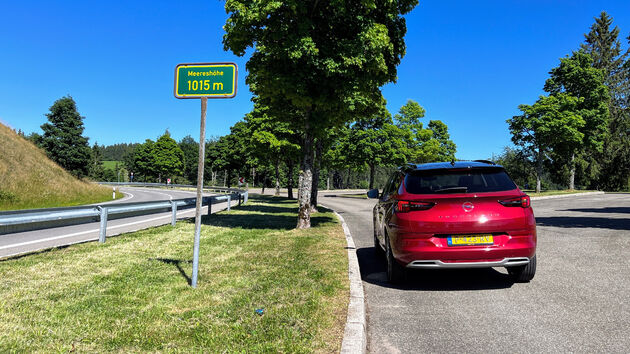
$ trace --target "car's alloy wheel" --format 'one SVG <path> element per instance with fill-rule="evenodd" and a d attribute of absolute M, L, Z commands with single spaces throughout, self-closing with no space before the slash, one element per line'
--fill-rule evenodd
<path fill-rule="evenodd" d="M 508 272 L 512 277 L 515 282 L 528 282 L 534 278 L 536 271 L 536 254 L 527 265 L 511 267 L 507 267 Z"/>
<path fill-rule="evenodd" d="M 385 236 L 386 250 L 387 276 L 387 281 L 393 284 L 398 284 L 404 281 L 406 277 L 406 269 L 399 264 L 394 257 L 391 247 L 390 241 L 388 235 Z"/>

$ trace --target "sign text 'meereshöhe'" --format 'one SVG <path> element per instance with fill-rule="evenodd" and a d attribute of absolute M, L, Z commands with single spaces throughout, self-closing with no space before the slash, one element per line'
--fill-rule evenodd
<path fill-rule="evenodd" d="M 203 97 L 214 98 L 230 98 L 235 96 L 236 90 L 237 66 L 233 63 L 204 63 L 200 64 L 180 64 L 176 67 L 175 74 L 175 97 L 180 98 L 199 98 Z"/>

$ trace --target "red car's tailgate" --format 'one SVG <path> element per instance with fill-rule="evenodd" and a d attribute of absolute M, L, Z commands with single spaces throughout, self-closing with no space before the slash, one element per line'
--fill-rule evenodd
<path fill-rule="evenodd" d="M 397 233 L 399 237 L 414 237 L 427 238 L 436 235 L 477 234 L 517 234 L 529 231 L 536 226 L 531 208 L 525 208 L 518 206 L 509 207 L 502 205 L 500 201 L 516 198 L 523 194 L 518 190 L 511 191 L 472 194 L 450 194 L 416 195 L 408 194 L 399 196 L 399 200 L 431 202 L 436 204 L 428 210 L 421 210 L 402 213 L 396 212 L 393 218 L 400 228 Z"/>

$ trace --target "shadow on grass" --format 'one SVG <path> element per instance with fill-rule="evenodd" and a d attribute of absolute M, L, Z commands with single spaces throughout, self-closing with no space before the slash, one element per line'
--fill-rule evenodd
<path fill-rule="evenodd" d="M 293 207 L 276 206 L 268 205 L 258 205 L 246 204 L 239 207 L 235 207 L 235 210 L 249 211 L 254 212 L 269 213 L 273 214 L 284 213 L 296 213 L 298 209 L 297 206 Z"/>
<path fill-rule="evenodd" d="M 463 291 L 486 290 L 510 288 L 514 283 L 511 277 L 492 268 L 466 269 L 418 270 L 420 269 L 407 270 L 407 277 L 406 281 L 399 285 L 393 285 L 387 282 L 386 275 L 386 266 L 384 256 L 377 255 L 374 247 L 365 247 L 357 250 L 357 254 L 359 261 L 362 280 L 381 287 L 412 291 Z"/>
<path fill-rule="evenodd" d="M 239 227 L 245 229 L 267 229 L 286 230 L 295 229 L 297 222 L 297 215 L 280 215 L 258 214 L 227 214 L 217 213 L 210 216 L 202 216 L 202 223 L 206 225 L 235 228 Z M 311 215 L 311 226 L 316 227 L 324 224 L 333 222 L 335 220 L 328 216 L 323 216 Z"/>
<path fill-rule="evenodd" d="M 191 264 L 192 264 L 192 260 L 181 260 L 165 258 L 149 258 L 150 261 L 155 260 L 166 264 L 173 265 L 175 266 L 181 275 L 187 282 L 190 286 L 192 282 L 190 277 L 186 274 L 181 265 L 182 263 Z"/>

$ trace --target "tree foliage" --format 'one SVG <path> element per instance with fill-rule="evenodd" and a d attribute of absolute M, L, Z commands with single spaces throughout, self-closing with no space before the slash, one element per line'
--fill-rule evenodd
<path fill-rule="evenodd" d="M 326 130 L 352 120 L 365 108 L 375 106 L 380 100 L 379 86 L 396 80 L 396 68 L 405 52 L 404 36 L 407 31 L 404 16 L 417 4 L 417 0 L 382 1 L 378 0 L 367 0 L 359 2 L 335 2 L 291 0 L 287 1 L 267 0 L 227 0 L 225 7 L 229 16 L 225 25 L 224 48 L 241 57 L 249 47 L 254 50 L 247 64 L 248 76 L 246 80 L 255 96 L 273 111 L 281 112 L 287 109 L 298 113 L 303 135 L 302 152 L 304 156 L 298 228 L 310 228 L 310 198 L 313 170 L 313 143 L 316 138 L 322 138 Z M 288 116 L 277 114 L 273 118 L 282 119 Z"/>
<path fill-rule="evenodd" d="M 91 150 L 88 144 L 88 138 L 82 135 L 84 130 L 83 121 L 84 117 L 81 116 L 77 110 L 76 104 L 72 97 L 66 96 L 54 102 L 50 109 L 50 113 L 46 114 L 49 121 L 41 126 L 43 133 L 38 145 L 42 147 L 50 158 L 72 174 L 80 178 L 86 176 L 89 170 L 91 155 Z"/>
<path fill-rule="evenodd" d="M 163 135 L 159 137 L 152 150 L 154 173 L 157 173 L 160 180 L 163 178 L 172 178 L 181 174 L 183 165 L 184 155 L 181 149 L 173 138 L 171 138 L 170 134 L 167 130 Z"/>

